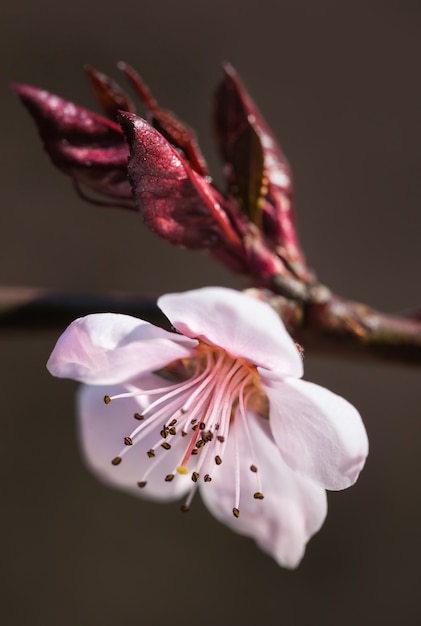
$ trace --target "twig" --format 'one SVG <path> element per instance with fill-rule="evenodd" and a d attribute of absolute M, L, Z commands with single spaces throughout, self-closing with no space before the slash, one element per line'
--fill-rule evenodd
<path fill-rule="evenodd" d="M 337 357 L 394 362 L 421 366 L 421 320 L 417 319 L 417 311 L 411 316 L 395 316 L 379 312 L 363 304 L 345 300 L 330 294 L 325 300 L 311 299 L 306 302 L 291 300 L 265 290 L 249 289 L 249 293 L 266 301 L 279 313 L 294 338 L 303 345 L 307 353 L 324 354 Z M 122 313 L 141 318 L 166 328 L 170 328 L 168 321 L 152 300 L 119 293 L 91 295 L 78 293 L 60 293 L 45 289 L 28 288 L 0 287 L 0 333 L 52 331 L 59 334 L 75 318 L 92 313 L 107 312 Z"/>

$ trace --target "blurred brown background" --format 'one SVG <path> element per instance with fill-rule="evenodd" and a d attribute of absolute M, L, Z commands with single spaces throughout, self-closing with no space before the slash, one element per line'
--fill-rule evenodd
<path fill-rule="evenodd" d="M 107 1 L 91 0 L 18 2 L 3 4 L 1 25 L 2 140 L 1 144 L 0 283 L 89 291 L 119 290 L 150 295 L 212 284 L 240 287 L 239 281 L 204 256 L 173 249 L 146 232 L 137 216 L 88 206 L 76 197 L 67 178 L 54 171 L 42 149 L 31 120 L 6 86 L 10 80 L 35 84 L 89 106 L 94 104 L 81 68 L 86 62 L 116 77 L 115 63 L 122 58 L 137 67 L 162 105 L 172 109 L 197 129 L 203 149 L 217 178 L 218 164 L 209 127 L 210 96 L 221 75 L 220 61 L 232 61 L 280 140 L 295 172 L 301 238 L 309 260 L 323 281 L 338 292 L 391 312 L 420 304 L 420 93 L 419 70 L 421 6 L 413 0 L 335 2 L 331 0 L 213 0 Z M 330 494 L 330 514 L 321 532 L 309 544 L 306 557 L 296 572 L 282 570 L 249 540 L 235 535 L 211 518 L 198 499 L 188 517 L 180 514 L 177 506 L 151 504 L 108 489 L 96 481 L 80 463 L 74 432 L 74 383 L 52 379 L 43 367 L 56 339 L 56 332 L 33 336 L 1 336 L 2 442 L 2 583 L 4 624 L 37 626 L 148 625 L 282 624 L 289 625 L 419 624 L 421 617 L 419 600 L 421 443 L 420 370 L 388 365 L 367 365 L 305 356 L 306 377 L 341 393 L 362 411 L 370 436 L 371 456 L 357 486 L 347 492 Z"/>

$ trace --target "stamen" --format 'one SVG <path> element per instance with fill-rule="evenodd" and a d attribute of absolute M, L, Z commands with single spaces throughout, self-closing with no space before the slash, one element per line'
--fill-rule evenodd
<path fill-rule="evenodd" d="M 245 403 L 249 398 L 252 392 L 249 392 L 244 398 L 243 393 L 239 393 L 239 411 L 241 419 L 241 425 L 244 427 L 251 454 L 252 458 L 256 458 L 253 442 L 250 431 L 248 421 L 249 417 L 245 407 Z M 257 486 L 258 488 L 257 493 L 262 493 L 262 488 L 259 474 L 257 474 Z M 255 473 L 257 473 L 257 467 L 253 464 L 250 469 Z"/>
<path fill-rule="evenodd" d="M 183 512 L 187 512 L 190 510 L 190 506 L 194 496 L 197 490 L 198 484 L 197 484 L 193 486 L 193 487 L 190 491 L 185 502 L 179 509 Z"/>
<path fill-rule="evenodd" d="M 142 412 L 133 414 L 135 419 L 142 422 L 124 439 L 125 446 L 112 461 L 112 465 L 118 465 L 128 450 L 155 432 L 161 438 L 145 453 L 153 460 L 137 485 L 142 489 L 150 472 L 156 474 L 157 465 L 167 456 L 159 451 L 159 447 L 169 451 L 172 447 L 172 438 L 181 433 L 181 437 L 190 436 L 184 447 L 184 455 L 172 472 L 166 475 L 162 471 L 162 478 L 167 482 L 172 482 L 177 474 L 184 475 L 191 473 L 188 467 L 190 456 L 201 454 L 195 464 L 195 470 L 191 474 L 191 479 L 194 484 L 181 511 L 188 511 L 198 485 L 199 477 L 203 477 L 203 482 L 211 482 L 213 473 L 223 460 L 228 437 L 231 432 L 234 438 L 235 470 L 235 498 L 233 504 L 233 516 L 240 517 L 240 460 L 238 444 L 238 425 L 231 431 L 233 421 L 237 416 L 244 427 L 253 461 L 254 452 L 248 424 L 247 401 L 256 390 L 256 374 L 245 364 L 244 360 L 233 358 L 223 350 L 205 346 L 205 350 L 199 351 L 194 374 L 188 379 L 173 385 L 167 385 L 158 389 L 142 390 L 130 385 L 126 388 L 132 390 L 115 396 L 104 396 L 104 403 L 109 404 L 113 399 L 142 396 L 147 400 L 148 395 L 155 395 L 155 399 Z M 257 488 L 252 497 L 260 500 L 264 498 L 260 485 L 259 477 L 257 477 Z M 256 474 L 258 468 L 253 463 L 249 469 Z"/>
<path fill-rule="evenodd" d="M 136 443 L 135 439 L 139 439 L 152 431 L 155 427 L 156 422 L 167 416 L 169 411 L 174 412 L 174 410 L 179 410 L 178 406 L 182 398 L 173 398 L 169 404 L 158 409 L 156 413 L 152 415 L 129 434 L 135 443 Z M 151 407 L 157 407 L 163 403 L 163 398 L 160 398 L 147 407 L 142 416 L 145 417 L 147 413 L 151 412 Z M 166 427 L 164 423 L 164 430 Z"/>
<path fill-rule="evenodd" d="M 240 490 L 240 473 L 239 454 L 238 447 L 237 428 L 234 428 L 232 434 L 234 442 L 234 451 L 235 473 L 235 503 L 233 513 L 235 517 L 239 517 L 239 512 Z"/>

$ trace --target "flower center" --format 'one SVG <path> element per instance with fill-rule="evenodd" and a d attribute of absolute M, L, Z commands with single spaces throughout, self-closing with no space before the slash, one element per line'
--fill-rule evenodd
<path fill-rule="evenodd" d="M 135 413 L 133 417 L 141 422 L 131 433 L 124 437 L 124 447 L 112 461 L 112 465 L 119 465 L 127 452 L 140 443 L 156 429 L 157 435 L 156 443 L 145 452 L 152 462 L 137 485 L 141 488 L 146 487 L 149 474 L 158 470 L 158 465 L 168 451 L 177 446 L 177 451 L 181 451 L 171 472 L 162 477 L 167 482 L 171 482 L 179 475 L 190 474 L 194 484 L 181 510 L 188 511 L 200 478 L 205 483 L 210 483 L 217 468 L 222 464 L 229 434 L 234 437 L 235 487 L 234 516 L 239 518 L 240 486 L 240 456 L 233 426 L 234 419 L 241 419 L 245 430 L 252 458 L 256 459 L 249 430 L 247 407 L 267 414 L 267 399 L 260 386 L 260 377 L 255 366 L 243 359 L 231 356 L 225 350 L 200 342 L 196 349 L 197 355 L 191 359 L 179 360 L 170 364 L 158 373 L 163 377 L 177 378 L 179 382 L 151 390 L 138 389 L 114 396 L 104 396 L 105 404 L 120 398 L 157 395 L 156 399 L 150 402 L 141 413 Z M 249 468 L 256 476 L 256 489 L 252 496 L 259 501 L 263 498 L 257 466 L 254 462 Z"/>

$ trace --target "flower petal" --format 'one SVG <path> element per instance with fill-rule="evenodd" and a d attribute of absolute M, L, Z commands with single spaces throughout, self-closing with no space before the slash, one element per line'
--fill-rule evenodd
<path fill-rule="evenodd" d="M 69 326 L 59 339 L 47 363 L 48 370 L 55 376 L 96 384 L 110 384 L 123 382 L 160 368 L 177 359 L 191 356 L 191 350 L 198 344 L 194 340 L 186 338 L 130 316 L 106 313 L 90 315 L 76 320 Z"/>
<path fill-rule="evenodd" d="M 99 479 L 112 486 L 120 488 L 138 496 L 165 501 L 175 500 L 183 496 L 192 486 L 191 478 L 177 474 L 172 482 L 165 482 L 165 476 L 173 472 L 183 456 L 186 445 L 184 439 L 177 438 L 170 450 L 157 449 L 155 458 L 148 458 L 147 451 L 159 442 L 159 425 L 132 446 L 124 447 L 124 440 L 140 423 L 133 417 L 136 412 L 141 412 L 149 402 L 146 396 L 118 399 L 105 406 L 103 399 L 105 394 L 114 395 L 128 390 L 121 385 L 109 387 L 83 385 L 78 392 L 79 438 L 86 463 Z M 149 376 L 142 381 L 149 388 L 166 385 L 158 376 Z M 147 471 L 151 469 L 152 463 L 154 467 L 146 479 L 146 487 L 140 488 L 137 483 L 143 480 Z M 121 464 L 113 465 L 111 461 L 124 449 Z"/>
<path fill-rule="evenodd" d="M 318 385 L 304 381 L 290 378 L 283 381 L 268 381 L 264 388 L 270 403 L 270 424 L 274 438 L 285 460 L 291 468 L 297 470 L 319 482 L 325 489 L 336 490 L 345 489 L 354 483 L 364 465 L 368 452 L 368 441 L 366 432 L 359 413 L 351 404 L 341 397 Z"/>
<path fill-rule="evenodd" d="M 280 565 L 291 568 L 296 567 L 303 556 L 306 544 L 312 535 L 319 530 L 326 516 L 327 508 L 326 493 L 321 487 L 312 481 L 292 471 L 283 460 L 274 442 L 267 420 L 249 413 L 249 427 L 256 457 L 252 454 L 244 426 L 238 415 L 231 428 L 222 464 L 215 469 L 211 483 L 205 483 L 201 489 L 203 500 L 215 517 L 235 531 L 254 538 L 260 548 L 270 554 Z M 235 478 L 236 452 L 235 437 L 241 454 L 239 459 L 241 496 L 239 505 L 240 516 L 235 518 L 232 511 L 235 499 Z M 253 494 L 258 491 L 257 475 L 260 478 L 264 500 L 254 499 Z M 258 474 L 251 472 L 250 467 L 254 463 L 258 468 Z"/>
<path fill-rule="evenodd" d="M 242 357 L 255 364 L 283 375 L 300 377 L 302 373 L 302 362 L 295 345 L 275 311 L 267 304 L 249 296 L 230 289 L 214 287 L 209 287 L 176 294 L 168 294 L 158 298 L 158 305 L 180 332 L 188 337 L 201 339 L 208 343 L 222 347 L 233 356 Z"/>

